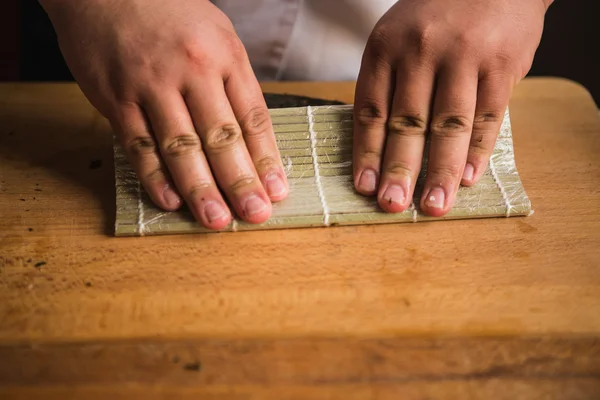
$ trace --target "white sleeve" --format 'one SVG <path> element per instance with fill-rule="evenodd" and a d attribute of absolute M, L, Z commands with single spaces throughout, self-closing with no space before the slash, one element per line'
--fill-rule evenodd
<path fill-rule="evenodd" d="M 229 16 L 248 53 L 254 70 L 260 80 L 355 80 L 358 74 L 363 51 L 369 35 L 377 22 L 397 0 L 212 0 L 216 5 Z"/>

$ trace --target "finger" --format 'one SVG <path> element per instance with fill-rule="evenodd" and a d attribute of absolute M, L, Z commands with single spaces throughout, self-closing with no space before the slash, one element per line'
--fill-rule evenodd
<path fill-rule="evenodd" d="M 427 176 L 421 201 L 422 210 L 432 216 L 438 217 L 447 213 L 452 207 L 463 172 L 467 156 L 471 135 L 476 104 L 478 77 L 478 70 L 468 65 L 461 65 L 459 61 L 451 67 L 443 68 L 439 71 L 430 130 L 431 138 L 427 170 Z"/>
<path fill-rule="evenodd" d="M 152 124 L 159 145 L 160 151 L 178 189 L 183 196 L 195 217 L 205 227 L 216 230 L 225 228 L 231 220 L 231 214 L 219 191 L 202 150 L 201 142 L 196 132 L 184 100 L 179 91 L 165 91 L 150 94 L 144 104 Z"/>
<path fill-rule="evenodd" d="M 387 126 L 387 136 L 382 171 L 381 183 L 379 188 L 378 199 L 379 204 L 382 209 L 389 212 L 403 212 L 411 203 L 416 182 L 421 168 L 425 144 L 430 105 L 434 82 L 434 75 L 431 69 L 423 65 L 415 65 L 415 63 L 404 62 L 399 64 L 396 77 L 396 84 L 392 108 Z"/>
<path fill-rule="evenodd" d="M 503 74 L 501 75 L 486 75 L 479 82 L 475 115 L 473 123 L 473 129 L 466 163 L 461 183 L 466 186 L 470 186 L 476 183 L 481 177 L 486 169 L 497 139 L 514 84 L 514 80 L 510 75 Z"/>
<path fill-rule="evenodd" d="M 175 190 L 171 183 L 164 165 L 162 164 L 155 140 L 151 133 L 146 116 L 138 104 L 128 103 L 119 107 L 114 118 L 111 118 L 111 123 L 132 166 L 140 182 L 154 203 L 165 210 L 174 211 L 182 205 L 182 200 Z"/>
<path fill-rule="evenodd" d="M 364 195 L 376 195 L 379 182 L 382 157 L 386 134 L 386 123 L 388 118 L 393 86 L 393 74 L 391 64 L 383 59 L 381 52 L 377 51 L 377 44 L 369 44 L 366 48 L 358 78 L 355 96 L 354 113 L 353 173 L 354 177 L 354 185 L 357 191 Z"/>
<path fill-rule="evenodd" d="M 243 68 L 237 73 L 230 76 L 225 85 L 225 91 L 241 129 L 245 143 L 253 163 L 264 188 L 272 201 L 281 201 L 289 194 L 289 187 L 274 134 L 272 122 L 260 87 L 249 64 L 247 68 Z"/>
<path fill-rule="evenodd" d="M 224 192 L 238 215 L 246 221 L 252 223 L 262 223 L 269 218 L 271 211 L 271 203 L 258 176 L 252 160 L 246 147 L 242 133 L 225 92 L 223 81 L 219 76 L 194 82 L 187 88 L 185 98 L 212 170 L 218 184 Z"/>

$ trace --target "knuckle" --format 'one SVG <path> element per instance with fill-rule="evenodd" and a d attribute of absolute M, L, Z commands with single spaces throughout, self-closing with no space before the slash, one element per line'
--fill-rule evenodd
<path fill-rule="evenodd" d="M 357 124 L 362 127 L 380 126 L 385 125 L 387 118 L 386 107 L 379 101 L 367 99 L 358 107 L 355 113 L 355 119 Z"/>
<path fill-rule="evenodd" d="M 116 84 L 111 82 L 112 90 L 100 89 L 104 92 L 102 96 L 105 98 L 113 98 L 118 105 L 119 110 L 119 114 L 130 113 L 139 107 L 138 102 L 140 101 L 140 97 L 138 89 L 129 84 L 132 80 L 128 78 L 127 83 L 124 81 Z M 102 84 L 96 86 L 102 88 Z"/>
<path fill-rule="evenodd" d="M 256 178 L 253 176 L 247 176 L 243 175 L 238 177 L 229 185 L 228 186 L 228 191 L 231 193 L 235 193 L 246 187 L 255 185 L 256 183 Z"/>
<path fill-rule="evenodd" d="M 476 45 L 474 38 L 479 37 L 475 35 L 476 34 L 472 32 L 466 31 L 461 31 L 455 35 L 454 40 L 454 47 L 459 51 L 468 52 L 474 49 Z"/>
<path fill-rule="evenodd" d="M 388 29 L 381 27 L 376 27 L 368 38 L 367 48 L 370 55 L 377 58 L 384 58 L 388 51 L 389 45 L 393 43 L 392 36 Z"/>
<path fill-rule="evenodd" d="M 279 167 L 279 163 L 276 159 L 276 158 L 269 155 L 262 157 L 256 161 L 254 162 L 255 166 L 258 171 L 267 171 L 275 169 Z"/>
<path fill-rule="evenodd" d="M 151 136 L 151 127 L 148 119 L 135 96 L 131 95 L 128 99 L 123 99 L 119 98 L 121 91 L 116 91 L 111 95 L 106 98 L 115 100 L 105 108 L 109 108 L 108 117 L 112 127 L 119 136 L 128 141 L 137 136 Z"/>
<path fill-rule="evenodd" d="M 214 185 L 212 181 L 207 180 L 203 180 L 195 183 L 188 188 L 186 198 L 192 198 L 206 192 L 211 189 L 212 189 Z"/>
<path fill-rule="evenodd" d="M 396 176 L 406 176 L 410 177 L 413 175 L 413 171 L 408 164 L 399 161 L 392 162 L 385 166 L 385 173 Z"/>
<path fill-rule="evenodd" d="M 423 24 L 418 24 L 408 31 L 407 36 L 407 42 L 409 45 L 417 54 L 422 56 L 432 54 L 436 41 L 437 30 L 433 24 L 427 23 Z"/>
<path fill-rule="evenodd" d="M 163 167 L 159 167 L 145 174 L 144 175 L 144 180 L 147 182 L 157 182 L 164 181 L 166 177 L 166 176 L 162 168 Z"/>
<path fill-rule="evenodd" d="M 197 69 L 201 70 L 205 69 L 212 63 L 212 59 L 208 56 L 208 52 L 202 46 L 198 41 L 192 40 L 183 42 L 182 46 L 188 65 L 193 65 Z"/>
<path fill-rule="evenodd" d="M 460 175 L 461 171 L 461 166 L 457 164 L 447 164 L 443 165 L 438 165 L 431 168 L 431 170 L 428 170 L 427 177 L 430 180 L 437 183 L 439 181 L 454 180 Z"/>
<path fill-rule="evenodd" d="M 245 47 L 244 46 L 241 41 L 238 37 L 234 35 L 234 37 L 232 37 L 227 41 L 232 57 L 237 60 L 244 59 L 245 59 L 246 55 Z"/>
<path fill-rule="evenodd" d="M 127 141 L 124 145 L 125 151 L 131 155 L 135 157 L 141 157 L 152 154 L 156 154 L 156 144 L 153 138 L 149 136 L 139 136 L 131 139 Z"/>
<path fill-rule="evenodd" d="M 471 147 L 474 151 L 478 152 L 482 149 L 487 153 L 487 149 L 490 145 L 490 139 L 498 136 L 500 129 L 500 127 L 504 117 L 503 113 L 491 111 L 493 112 L 485 112 L 477 113 L 474 119 L 472 132 Z"/>
<path fill-rule="evenodd" d="M 128 98 L 119 100 L 118 104 L 117 105 L 117 110 L 119 111 L 119 115 L 127 115 L 138 111 L 140 106 L 139 105 L 135 98 L 135 96 L 131 95 L 133 96 L 128 96 Z"/>
<path fill-rule="evenodd" d="M 193 153 L 197 153 L 201 151 L 201 143 L 198 136 L 194 133 L 184 134 L 169 138 L 163 142 L 161 146 L 162 152 L 166 157 L 178 158 L 188 156 Z"/>
<path fill-rule="evenodd" d="M 426 121 L 418 114 L 411 115 L 398 115 L 390 117 L 387 124 L 388 133 L 392 135 L 405 136 L 403 137 L 424 136 L 426 132 Z"/>
<path fill-rule="evenodd" d="M 479 128 L 483 128 L 487 126 L 493 125 L 497 125 L 501 123 L 504 117 L 504 113 L 492 111 L 489 112 L 480 112 L 476 114 L 473 123 L 473 129 Z"/>
<path fill-rule="evenodd" d="M 504 46 L 499 45 L 491 48 L 495 48 L 492 58 L 490 69 L 494 70 L 494 71 L 512 75 L 516 70 L 518 66 L 514 58 L 512 51 Z"/>
<path fill-rule="evenodd" d="M 359 162 L 373 161 L 377 161 L 378 163 L 381 158 L 381 150 L 373 148 L 367 147 L 362 147 L 364 148 L 357 149 L 356 155 L 357 157 Z"/>
<path fill-rule="evenodd" d="M 243 131 L 246 136 L 261 136 L 270 131 L 272 127 L 270 115 L 267 109 L 263 107 L 253 107 L 247 112 L 241 120 L 241 127 Z"/>
<path fill-rule="evenodd" d="M 243 44 L 235 32 L 227 28 L 221 28 L 221 32 L 220 37 L 221 41 L 221 45 L 225 47 L 229 52 L 232 56 L 237 57 L 245 55 L 245 49 Z"/>
<path fill-rule="evenodd" d="M 520 79 L 525 77 L 531 68 L 535 57 L 535 52 L 530 50 L 529 54 L 525 55 L 519 62 L 514 63 L 514 67 L 510 70 L 515 71 L 514 74 L 516 76 Z"/>
<path fill-rule="evenodd" d="M 170 66 L 162 60 L 154 62 L 150 65 L 150 75 L 153 83 L 163 83 L 167 81 L 169 77 L 170 72 Z"/>
<path fill-rule="evenodd" d="M 131 83 L 136 82 L 151 82 L 154 84 L 166 80 L 169 75 L 172 71 L 172 64 L 162 58 L 145 57 L 138 55 L 131 55 L 126 64 L 123 60 L 119 60 L 119 68 L 113 71 L 109 72 L 113 86 L 122 92 L 120 99 L 127 101 L 131 94 L 135 95 L 139 93 L 140 89 L 145 89 L 137 85 Z"/>
<path fill-rule="evenodd" d="M 431 124 L 430 130 L 432 138 L 439 139 L 451 139 L 462 136 L 466 134 L 470 134 L 472 130 L 472 124 L 471 119 L 463 115 L 454 114 L 456 115 L 442 116 L 435 117 Z"/>
<path fill-rule="evenodd" d="M 505 81 L 510 82 L 513 87 L 522 71 L 523 63 L 514 60 L 509 58 L 511 56 L 504 56 L 500 55 L 489 62 L 489 65 L 485 65 L 482 69 L 480 80 L 495 81 Z"/>
<path fill-rule="evenodd" d="M 208 131 L 205 137 L 205 146 L 208 152 L 217 152 L 229 150 L 239 142 L 242 136 L 240 128 L 235 124 L 222 124 L 216 128 Z"/>

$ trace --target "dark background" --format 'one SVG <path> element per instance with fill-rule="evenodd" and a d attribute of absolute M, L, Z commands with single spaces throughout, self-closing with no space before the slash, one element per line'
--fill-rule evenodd
<path fill-rule="evenodd" d="M 544 35 L 529 76 L 558 76 L 574 80 L 584 85 L 594 96 L 596 104 L 600 104 L 600 61 L 598 61 L 600 49 L 600 7 L 597 0 L 556 0 L 547 13 Z M 66 67 L 60 54 L 50 22 L 36 0 L 2 0 L 0 19 L 0 81 L 64 81 L 73 79 Z"/>

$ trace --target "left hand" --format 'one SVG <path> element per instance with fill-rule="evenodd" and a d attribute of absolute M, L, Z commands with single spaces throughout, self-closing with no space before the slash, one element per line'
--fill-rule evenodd
<path fill-rule="evenodd" d="M 411 203 L 423 159 L 426 134 L 431 136 L 426 179 L 420 205 L 422 211 L 432 216 L 443 216 L 451 210 L 460 184 L 468 186 L 475 184 L 486 170 L 514 85 L 526 75 L 530 68 L 541 37 L 545 13 L 552 0 L 399 0 L 377 24 L 367 44 L 358 80 L 355 100 L 354 179 L 356 190 L 363 195 L 377 195 L 380 207 L 389 212 L 403 212 Z"/>

